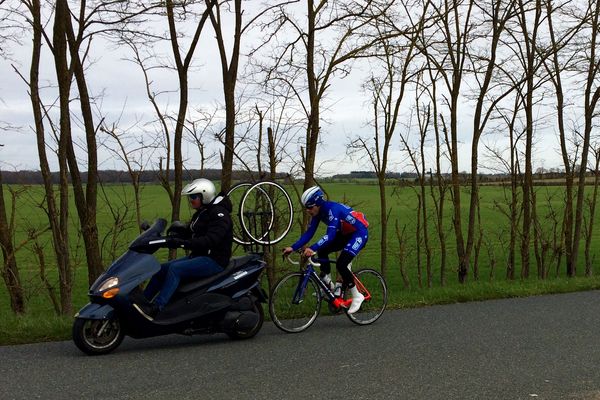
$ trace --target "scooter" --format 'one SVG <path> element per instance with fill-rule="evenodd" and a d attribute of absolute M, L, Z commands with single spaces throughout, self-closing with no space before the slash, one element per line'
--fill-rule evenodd
<path fill-rule="evenodd" d="M 89 289 L 90 302 L 76 314 L 72 332 L 75 345 L 87 355 L 107 354 L 119 346 L 125 335 L 135 338 L 143 338 L 175 333 L 189 335 L 203 333 L 224 333 L 233 339 L 247 339 L 256 335 L 261 329 L 264 319 L 263 305 L 268 297 L 259 284 L 259 278 L 266 265 L 260 254 L 254 253 L 232 258 L 227 268 L 217 275 L 197 280 L 182 282 L 166 307 L 151 321 L 140 314 L 133 306 L 134 300 L 142 295 L 140 285 L 160 270 L 160 263 L 153 255 L 165 241 L 162 234 L 167 224 L 165 219 L 159 219 L 131 243 L 128 250 L 109 267 Z"/>

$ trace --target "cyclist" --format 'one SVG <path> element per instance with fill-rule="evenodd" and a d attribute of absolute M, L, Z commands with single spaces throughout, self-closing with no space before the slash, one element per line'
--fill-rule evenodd
<path fill-rule="evenodd" d="M 311 217 L 307 231 L 292 245 L 283 249 L 283 254 L 286 255 L 298 250 L 307 244 L 314 235 L 320 221 L 324 222 L 327 226 L 326 234 L 314 244 L 304 249 L 302 254 L 306 257 L 310 257 L 316 253 L 321 262 L 321 276 L 328 285 L 331 281 L 330 273 L 331 267 L 327 260 L 330 253 L 342 250 L 336 262 L 336 267 L 343 280 L 342 290 L 350 289 L 352 300 L 348 313 L 356 313 L 365 299 L 355 286 L 352 273 L 348 267 L 353 259 L 368 242 L 368 223 L 363 214 L 344 204 L 325 200 L 323 191 L 316 185 L 306 190 L 301 197 L 301 203 Z"/>

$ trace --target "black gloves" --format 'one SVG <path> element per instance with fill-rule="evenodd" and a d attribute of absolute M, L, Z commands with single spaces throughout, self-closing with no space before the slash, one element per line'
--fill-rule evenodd
<path fill-rule="evenodd" d="M 185 248 L 187 247 L 189 243 L 187 240 L 174 237 L 167 237 L 164 246 L 171 249 L 181 248 Z"/>

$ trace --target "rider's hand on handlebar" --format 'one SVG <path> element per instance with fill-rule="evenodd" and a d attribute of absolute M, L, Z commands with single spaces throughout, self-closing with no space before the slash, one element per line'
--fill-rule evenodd
<path fill-rule="evenodd" d="M 181 248 L 185 248 L 188 243 L 188 241 L 186 240 L 174 237 L 167 237 L 165 243 L 165 247 L 167 247 L 171 249 Z"/>
<path fill-rule="evenodd" d="M 308 247 L 306 248 L 305 248 L 302 254 L 304 257 L 309 258 L 316 254 L 315 251 Z"/>
<path fill-rule="evenodd" d="M 282 254 L 285 256 L 291 254 L 293 251 L 292 247 L 287 247 L 283 249 L 282 250 Z"/>

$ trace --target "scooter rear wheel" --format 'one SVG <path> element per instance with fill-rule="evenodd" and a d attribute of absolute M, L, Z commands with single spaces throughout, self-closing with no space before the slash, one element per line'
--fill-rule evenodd
<path fill-rule="evenodd" d="M 109 353 L 119 346 L 124 337 L 124 333 L 120 323 L 117 318 L 101 320 L 76 318 L 74 322 L 72 331 L 74 343 L 80 350 L 89 355 L 100 355 Z"/>
<path fill-rule="evenodd" d="M 259 301 L 255 301 L 253 309 L 254 312 L 258 313 L 259 317 L 258 321 L 255 326 L 251 329 L 247 331 L 232 331 L 225 333 L 232 339 L 238 340 L 245 339 L 249 339 L 255 336 L 259 332 L 262 327 L 264 320 L 264 313 L 262 305 Z"/>

